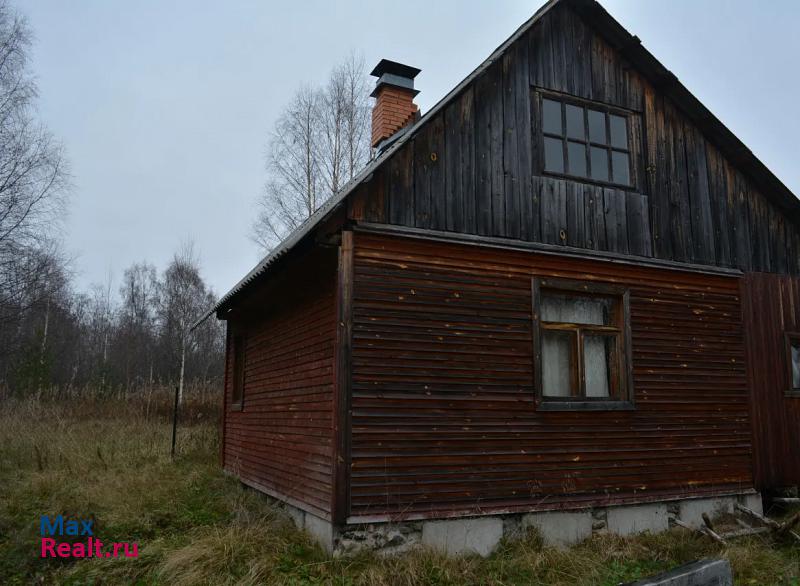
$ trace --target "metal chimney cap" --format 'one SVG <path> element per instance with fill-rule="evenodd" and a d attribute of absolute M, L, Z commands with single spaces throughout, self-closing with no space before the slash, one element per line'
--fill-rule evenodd
<path fill-rule="evenodd" d="M 386 73 L 401 77 L 404 77 L 413 80 L 421 71 L 420 69 L 386 59 L 382 59 L 375 67 L 369 75 L 381 78 Z"/>

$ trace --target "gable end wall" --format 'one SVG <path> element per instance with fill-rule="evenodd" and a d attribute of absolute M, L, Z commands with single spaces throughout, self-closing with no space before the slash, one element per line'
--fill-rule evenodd
<path fill-rule="evenodd" d="M 455 99 L 418 130 L 415 136 L 376 172 L 370 186 L 354 198 L 364 200 L 351 205 L 352 219 L 427 229 L 499 237 L 669 260 L 769 272 L 796 274 L 800 269 L 800 235 L 796 226 L 665 96 L 566 5 L 561 3 L 543 17 Z M 532 105 L 532 93 L 537 87 L 636 111 L 633 118 L 634 188 L 626 190 L 539 175 L 538 112 Z"/>

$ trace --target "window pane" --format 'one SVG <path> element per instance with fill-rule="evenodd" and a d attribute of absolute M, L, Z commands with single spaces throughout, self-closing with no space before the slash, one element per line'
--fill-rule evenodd
<path fill-rule="evenodd" d="M 586 397 L 610 397 L 614 389 L 614 375 L 616 360 L 616 336 L 586 335 L 583 340 L 584 376 Z"/>
<path fill-rule="evenodd" d="M 232 395 L 232 403 L 241 403 L 243 395 L 244 379 L 244 370 L 245 350 L 244 339 L 240 336 L 235 336 L 233 342 L 233 351 L 234 371 Z"/>
<path fill-rule="evenodd" d="M 568 397 L 572 395 L 573 375 L 575 368 L 573 363 L 574 355 L 575 334 L 571 332 L 557 331 L 543 329 L 541 334 L 542 342 L 541 354 L 542 364 L 542 390 L 543 396 L 554 397 Z"/>
<path fill-rule="evenodd" d="M 568 104 L 566 106 L 566 114 L 567 134 L 568 138 L 585 139 L 584 114 L 583 108 Z"/>
<path fill-rule="evenodd" d="M 606 133 L 606 117 L 605 113 L 593 110 L 588 110 L 589 136 L 591 141 L 602 144 L 608 144 Z"/>
<path fill-rule="evenodd" d="M 587 176 L 586 161 L 586 147 L 584 143 L 577 143 L 569 141 L 568 144 L 568 155 L 569 173 L 576 176 L 583 177 Z"/>
<path fill-rule="evenodd" d="M 553 172 L 564 173 L 563 147 L 563 142 L 559 139 L 544 137 L 545 163 L 545 170 Z"/>
<path fill-rule="evenodd" d="M 611 143 L 613 147 L 628 149 L 627 130 L 627 120 L 623 117 L 614 115 L 610 115 L 610 125 Z"/>
<path fill-rule="evenodd" d="M 591 147 L 590 151 L 591 163 L 591 178 L 601 181 L 609 181 L 608 162 L 608 152 L 605 148 Z"/>
<path fill-rule="evenodd" d="M 599 325 L 611 325 L 611 317 L 614 303 L 612 299 L 600 297 L 589 297 L 552 293 L 547 292 L 541 296 L 540 306 L 541 320 L 548 322 Z"/>
<path fill-rule="evenodd" d="M 612 165 L 613 179 L 614 183 L 626 185 L 630 184 L 629 164 L 629 158 L 628 154 L 615 151 L 612 151 Z"/>
<path fill-rule="evenodd" d="M 544 132 L 554 134 L 563 135 L 561 111 L 561 103 L 547 99 L 543 99 L 543 106 L 542 123 Z"/>
<path fill-rule="evenodd" d="M 800 341 L 792 341 L 791 346 L 792 379 L 792 389 L 800 389 Z"/>

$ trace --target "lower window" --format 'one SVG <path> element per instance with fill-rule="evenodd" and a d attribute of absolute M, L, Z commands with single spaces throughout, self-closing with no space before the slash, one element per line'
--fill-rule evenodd
<path fill-rule="evenodd" d="M 232 409 L 242 409 L 244 396 L 245 368 L 245 336 L 236 334 L 233 338 L 232 350 L 233 356 L 233 376 L 231 398 Z"/>
<path fill-rule="evenodd" d="M 795 396 L 800 396 L 800 333 L 794 332 L 787 332 L 785 335 L 786 339 L 787 355 L 789 366 L 789 376 L 790 386 L 786 393 Z"/>
<path fill-rule="evenodd" d="M 628 290 L 611 285 L 547 279 L 534 279 L 533 286 L 536 389 L 542 406 L 574 408 L 623 408 L 631 406 L 632 389 L 629 356 L 630 347 Z"/>

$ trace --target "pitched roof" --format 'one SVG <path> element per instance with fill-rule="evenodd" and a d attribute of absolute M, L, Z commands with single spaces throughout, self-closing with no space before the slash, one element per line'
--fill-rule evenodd
<path fill-rule="evenodd" d="M 340 191 L 329 199 L 263 259 L 201 318 L 194 327 L 206 319 L 213 313 L 222 309 L 254 281 L 265 274 L 276 261 L 284 256 L 343 204 L 351 193 L 361 184 L 369 181 L 375 171 L 406 143 L 430 120 L 503 55 L 507 48 L 534 26 L 542 17 L 563 2 L 579 14 L 662 93 L 671 99 L 736 166 L 748 174 L 765 191 L 765 195 L 794 219 L 800 219 L 800 200 L 715 116 L 665 67 L 642 45 L 639 38 L 631 34 L 595 0 L 549 0 L 505 41 L 482 63 L 399 137 Z"/>

